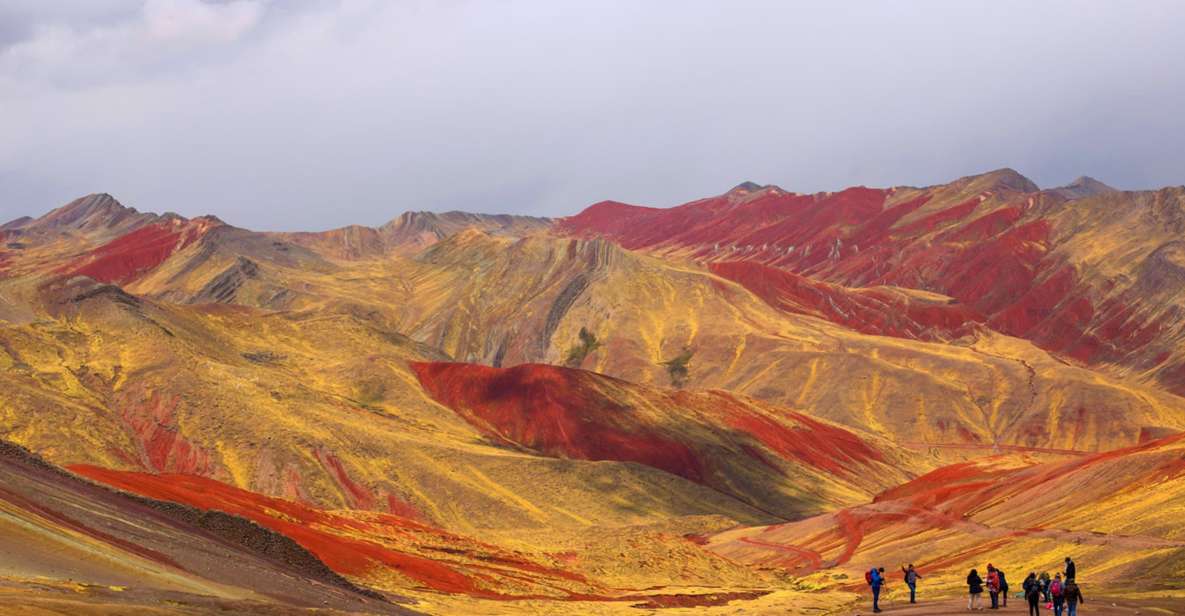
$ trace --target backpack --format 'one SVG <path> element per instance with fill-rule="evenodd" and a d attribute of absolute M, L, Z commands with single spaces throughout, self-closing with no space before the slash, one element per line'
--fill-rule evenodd
<path fill-rule="evenodd" d="M 871 586 L 873 582 L 872 571 L 873 570 L 869 570 L 865 572 L 865 578 L 867 585 Z"/>
<path fill-rule="evenodd" d="M 1050 589 L 1052 596 L 1061 598 L 1063 594 L 1063 589 L 1061 581 L 1055 579 L 1051 584 Z"/>

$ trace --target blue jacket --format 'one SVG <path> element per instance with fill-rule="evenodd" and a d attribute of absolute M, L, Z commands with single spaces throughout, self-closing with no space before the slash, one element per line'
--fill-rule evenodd
<path fill-rule="evenodd" d="M 880 588 L 884 583 L 884 579 L 881 573 L 874 567 L 870 572 L 871 579 L 872 581 L 871 586 L 874 588 Z"/>

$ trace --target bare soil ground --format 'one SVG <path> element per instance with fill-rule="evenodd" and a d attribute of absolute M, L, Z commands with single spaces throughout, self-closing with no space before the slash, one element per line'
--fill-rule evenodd
<path fill-rule="evenodd" d="M 1125 599 L 1100 597 L 1079 606 L 1078 613 L 1084 615 L 1168 615 L 1185 614 L 1185 599 L 1176 598 L 1156 599 Z M 922 601 L 913 605 L 899 599 L 881 604 L 882 612 L 888 614 L 918 616 L 929 615 L 933 616 L 977 613 L 988 614 L 1027 614 L 1027 605 L 1020 600 L 1010 601 L 1008 607 L 997 610 L 985 609 L 974 612 L 968 611 L 966 598 L 931 601 Z M 870 605 L 852 613 L 859 615 L 871 615 L 872 611 Z M 1042 615 L 1052 614 L 1052 610 L 1046 610 L 1042 607 Z"/>

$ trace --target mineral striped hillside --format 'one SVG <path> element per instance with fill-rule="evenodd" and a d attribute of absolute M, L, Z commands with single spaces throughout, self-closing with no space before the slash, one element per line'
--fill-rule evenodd
<path fill-rule="evenodd" d="M 564 219 L 414 211 L 376 228 L 354 226 L 322 232 L 255 232 L 212 217 L 143 213 L 101 193 L 0 226 L 0 609 L 28 605 L 49 613 L 295 613 L 327 609 L 348 613 L 683 613 L 850 613 L 868 566 L 914 562 L 925 570 L 931 593 L 954 595 L 966 570 L 992 559 L 1012 571 L 1054 567 L 1069 549 L 1095 592 L 1125 597 L 1133 579 L 1163 602 L 1184 597 L 1180 527 L 1185 415 L 1185 269 L 1179 237 L 1185 228 L 1185 187 L 1125 193 L 1088 178 L 1048 190 L 1007 169 L 928 187 L 857 188 L 808 195 L 747 182 L 721 195 L 666 209 L 602 202 Z"/>

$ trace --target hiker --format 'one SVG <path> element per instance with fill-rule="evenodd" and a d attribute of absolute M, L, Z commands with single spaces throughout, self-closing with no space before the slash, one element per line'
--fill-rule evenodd
<path fill-rule="evenodd" d="M 1048 572 L 1043 572 L 1039 575 L 1038 580 L 1041 586 L 1042 594 L 1044 601 L 1047 603 L 1051 602 L 1050 590 L 1049 589 L 1051 582 L 1050 576 Z"/>
<path fill-rule="evenodd" d="M 1076 565 L 1068 555 L 1065 559 L 1066 568 L 1065 566 L 1065 580 L 1067 583 L 1075 580 L 1076 574 Z"/>
<path fill-rule="evenodd" d="M 1077 607 L 1079 603 L 1084 603 L 1085 601 L 1080 589 L 1075 580 L 1069 578 L 1064 585 L 1064 596 L 1067 608 L 1067 616 L 1077 616 Z"/>
<path fill-rule="evenodd" d="M 1002 602 L 1000 607 L 1007 608 L 1008 592 L 1009 588 L 1005 574 L 1003 570 L 997 567 L 996 571 L 999 578 L 1000 590 Z"/>
<path fill-rule="evenodd" d="M 913 564 L 909 564 L 908 568 L 902 567 L 904 580 L 910 591 L 910 604 L 916 603 L 916 586 L 917 580 L 922 579 L 922 576 L 916 572 Z"/>
<path fill-rule="evenodd" d="M 972 569 L 967 577 L 967 582 L 969 589 L 969 597 L 968 610 L 982 610 L 980 595 L 983 593 L 983 581 L 980 577 L 976 569 Z"/>
<path fill-rule="evenodd" d="M 1042 595 L 1041 585 L 1035 572 L 1031 572 L 1026 579 L 1024 583 L 1024 594 L 1029 606 L 1028 616 L 1041 616 L 1040 609 L 1040 602 Z"/>
<path fill-rule="evenodd" d="M 991 601 L 991 605 L 990 609 L 999 609 L 999 601 L 1000 585 L 998 572 L 992 564 L 988 564 L 987 571 L 987 587 Z"/>
<path fill-rule="evenodd" d="M 1062 616 L 1065 604 L 1064 589 L 1064 584 L 1061 573 L 1056 573 L 1051 583 L 1050 588 L 1050 592 L 1052 599 L 1054 616 Z"/>
<path fill-rule="evenodd" d="M 877 567 L 870 569 L 866 576 L 866 580 L 871 587 L 873 595 L 873 612 L 878 613 L 883 612 L 879 607 L 879 600 L 881 589 L 885 582 L 884 577 L 884 567 Z"/>

